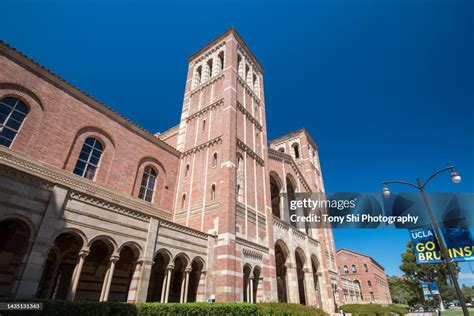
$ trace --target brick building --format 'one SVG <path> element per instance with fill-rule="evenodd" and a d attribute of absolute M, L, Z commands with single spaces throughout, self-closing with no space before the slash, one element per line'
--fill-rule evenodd
<path fill-rule="evenodd" d="M 324 188 L 316 144 L 304 128 L 269 143 L 267 138 L 263 76 L 262 67 L 235 30 L 231 28 L 190 57 L 179 125 L 163 133 L 151 134 L 6 44 L 0 43 L 0 220 L 0 296 L 41 297 L 60 299 L 181 302 L 207 300 L 214 294 L 217 301 L 239 301 L 258 302 L 281 301 L 318 306 L 333 313 L 342 300 L 342 294 L 335 258 L 336 254 L 331 230 L 295 226 L 289 223 L 288 201 L 295 192 L 323 192 Z"/>
<path fill-rule="evenodd" d="M 372 257 L 346 249 L 341 249 L 337 251 L 337 262 L 339 266 L 339 271 L 341 276 L 344 299 L 346 303 L 356 302 L 367 303 L 391 304 L 392 302 L 388 283 L 384 268 L 376 261 Z M 352 284 L 346 281 L 352 281 Z M 358 292 L 360 296 L 355 295 Z"/>

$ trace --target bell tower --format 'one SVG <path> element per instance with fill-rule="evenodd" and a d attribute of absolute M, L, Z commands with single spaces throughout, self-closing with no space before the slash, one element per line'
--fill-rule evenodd
<path fill-rule="evenodd" d="M 215 235 L 215 243 L 210 246 L 210 261 L 213 266 L 213 275 L 208 277 L 208 293 L 215 293 L 217 301 L 249 301 L 253 299 L 243 278 L 245 260 L 245 253 L 254 255 L 252 267 L 258 266 L 267 277 L 254 285 L 264 290 L 259 295 L 270 295 L 260 299 L 270 300 L 274 269 L 269 268 L 274 260 L 270 255 L 272 244 L 270 186 L 265 167 L 267 140 L 262 68 L 235 29 L 231 28 L 194 54 L 190 58 L 181 118 L 178 134 L 177 147 L 182 153 L 179 171 L 179 178 L 174 205 L 174 219 L 177 223 Z"/>

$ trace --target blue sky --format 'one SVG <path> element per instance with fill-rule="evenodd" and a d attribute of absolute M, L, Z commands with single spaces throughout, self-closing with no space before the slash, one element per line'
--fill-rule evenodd
<path fill-rule="evenodd" d="M 379 191 L 383 180 L 425 177 L 435 170 L 453 163 L 463 176 L 463 181 L 458 187 L 450 183 L 448 175 L 434 180 L 430 189 L 434 191 L 474 191 L 474 1 L 383 0 L 243 1 L 76 1 L 44 1 L 2 0 L 0 4 L 2 15 L 0 38 L 152 132 L 163 131 L 178 123 L 184 90 L 187 57 L 230 26 L 236 27 L 264 67 L 267 116 L 269 138 L 273 138 L 305 126 L 318 143 L 325 183 L 327 191 Z M 409 236 L 406 231 L 336 230 L 335 235 L 337 248 L 345 247 L 371 255 L 384 265 L 389 274 L 398 274 L 399 257 Z"/>

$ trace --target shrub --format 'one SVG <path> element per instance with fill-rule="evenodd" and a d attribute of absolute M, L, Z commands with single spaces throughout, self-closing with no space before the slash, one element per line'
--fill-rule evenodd
<path fill-rule="evenodd" d="M 394 304 L 383 306 L 379 304 L 348 304 L 340 307 L 346 312 L 352 314 L 355 316 L 361 316 L 365 315 L 369 316 L 380 315 L 390 315 L 390 313 L 395 313 L 400 315 L 404 315 L 408 312 L 408 308 L 401 305 Z"/>
<path fill-rule="evenodd" d="M 313 315 L 318 316 L 327 316 L 327 314 L 321 310 L 316 308 L 295 304 L 271 303 L 256 304 L 244 303 L 187 303 L 183 304 L 177 303 L 144 303 L 130 304 L 118 302 L 70 301 L 32 299 L 0 299 L 0 301 L 7 302 L 38 302 L 43 303 L 43 311 L 6 311 L 1 313 L 2 316 L 17 316 L 21 315 L 36 316 L 61 316 L 65 315 L 72 316 L 170 316 L 178 315 L 189 316 L 238 316 L 242 315 L 261 316 L 265 316 L 269 315 L 278 316 L 296 315 L 305 316 Z"/>

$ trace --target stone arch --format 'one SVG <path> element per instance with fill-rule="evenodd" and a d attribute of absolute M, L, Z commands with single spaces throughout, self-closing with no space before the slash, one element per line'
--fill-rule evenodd
<path fill-rule="evenodd" d="M 247 263 L 243 266 L 242 270 L 243 274 L 243 301 L 246 302 L 251 302 L 251 288 L 250 281 L 252 270 L 252 266 L 248 263 Z"/>
<path fill-rule="evenodd" d="M 303 250 L 299 247 L 295 249 L 295 262 L 297 278 L 298 286 L 298 291 L 300 304 L 306 305 L 307 301 L 306 297 L 305 278 L 305 272 L 307 271 L 306 266 L 306 257 Z"/>
<path fill-rule="evenodd" d="M 182 302 L 184 298 L 184 290 L 185 286 L 184 282 L 185 280 L 184 275 L 185 271 L 188 267 L 190 261 L 189 256 L 181 252 L 176 255 L 173 260 L 172 269 L 170 277 L 169 291 L 167 295 L 167 302 Z"/>
<path fill-rule="evenodd" d="M 89 244 L 87 236 L 86 237 L 85 233 L 78 229 L 76 228 L 70 227 L 68 228 L 60 229 L 53 234 L 53 236 L 52 240 L 56 240 L 56 239 L 59 235 L 68 233 L 74 235 L 75 235 L 82 240 L 83 247 L 82 248 L 82 249 L 86 249 L 87 248 Z"/>
<path fill-rule="evenodd" d="M 296 210 L 292 210 L 290 206 L 291 206 L 291 201 L 296 200 L 297 183 L 294 178 L 289 172 L 286 176 L 286 187 L 287 201 L 289 213 L 289 215 L 290 219 L 292 215 L 296 215 Z M 296 227 L 296 222 L 290 221 L 290 224 Z"/>
<path fill-rule="evenodd" d="M 133 251 L 137 258 L 137 259 L 140 258 L 143 252 L 142 248 L 137 242 L 133 241 L 129 241 L 122 243 L 117 249 L 117 253 L 120 253 L 123 249 L 124 247 L 128 247 Z"/>
<path fill-rule="evenodd" d="M 202 301 L 204 298 L 203 294 L 204 290 L 204 282 L 203 273 L 205 270 L 205 260 L 198 256 L 193 258 L 190 264 L 190 269 L 188 279 L 189 277 L 188 284 L 186 302 L 191 302 Z"/>
<path fill-rule="evenodd" d="M 262 291 L 261 287 L 262 283 L 260 281 L 263 279 L 262 274 L 262 270 L 260 266 L 256 265 L 255 267 L 254 265 L 252 276 L 253 274 L 252 294 L 252 303 L 257 303 L 261 301 Z"/>
<path fill-rule="evenodd" d="M 101 235 L 97 235 L 90 240 L 88 246 L 90 248 L 94 242 L 99 241 L 103 241 L 108 247 L 110 253 L 112 254 L 116 254 L 118 249 L 118 247 L 117 243 L 111 236 L 100 234 Z"/>
<path fill-rule="evenodd" d="M 121 245 L 118 249 L 119 258 L 115 264 L 115 267 L 111 282 L 108 300 L 115 301 L 127 302 L 130 288 L 132 284 L 134 275 L 136 272 L 138 263 L 141 253 L 141 247 L 136 242 L 130 241 Z"/>
<path fill-rule="evenodd" d="M 168 269 L 172 261 L 173 256 L 170 251 L 164 248 L 155 251 L 153 263 L 150 275 L 149 288 L 148 287 L 147 302 L 165 302 L 166 290 L 166 286 L 168 274 Z"/>
<path fill-rule="evenodd" d="M 49 299 L 66 299 L 72 281 L 74 269 L 75 269 L 78 258 L 79 252 L 87 246 L 83 237 L 83 236 L 74 229 L 68 229 L 57 232 L 54 236 L 53 243 L 44 266 L 42 275 L 36 296 Z"/>
<path fill-rule="evenodd" d="M 89 245 L 89 252 L 85 259 L 79 279 L 75 296 L 75 300 L 94 300 L 92 301 L 106 300 L 107 296 L 104 290 L 109 279 L 109 273 L 112 262 L 116 256 L 116 252 L 117 246 L 115 241 L 110 236 L 102 235 L 98 235 L 90 240 Z"/>
<path fill-rule="evenodd" d="M 25 264 L 25 259 L 31 247 L 32 233 L 29 221 L 23 220 L 21 216 L 5 216 L 0 222 L 0 297 L 4 296 L 13 297 L 20 280 Z"/>
<path fill-rule="evenodd" d="M 321 293 L 321 288 L 319 284 L 320 263 L 316 255 L 312 254 L 310 258 L 311 264 L 311 270 L 313 278 L 313 283 L 316 295 L 316 301 L 317 307 L 321 308 L 322 306 Z"/>
<path fill-rule="evenodd" d="M 30 230 L 30 241 L 34 241 L 35 238 L 37 233 L 36 226 L 29 218 L 20 214 L 6 214 L 0 216 L 0 222 L 10 219 L 14 220 L 15 219 L 23 222 L 27 225 L 29 230 Z"/>
<path fill-rule="evenodd" d="M 288 302 L 288 290 L 287 269 L 287 265 L 290 264 L 291 258 L 289 250 L 285 243 L 281 240 L 277 240 L 275 244 L 275 261 L 277 284 L 277 293 L 279 302 Z"/>
<path fill-rule="evenodd" d="M 281 201 L 281 197 L 280 194 L 282 193 L 283 183 L 280 178 L 278 174 L 274 171 L 270 171 L 270 186 L 271 196 L 272 210 L 272 214 L 276 216 L 281 219 L 282 219 Z"/>

